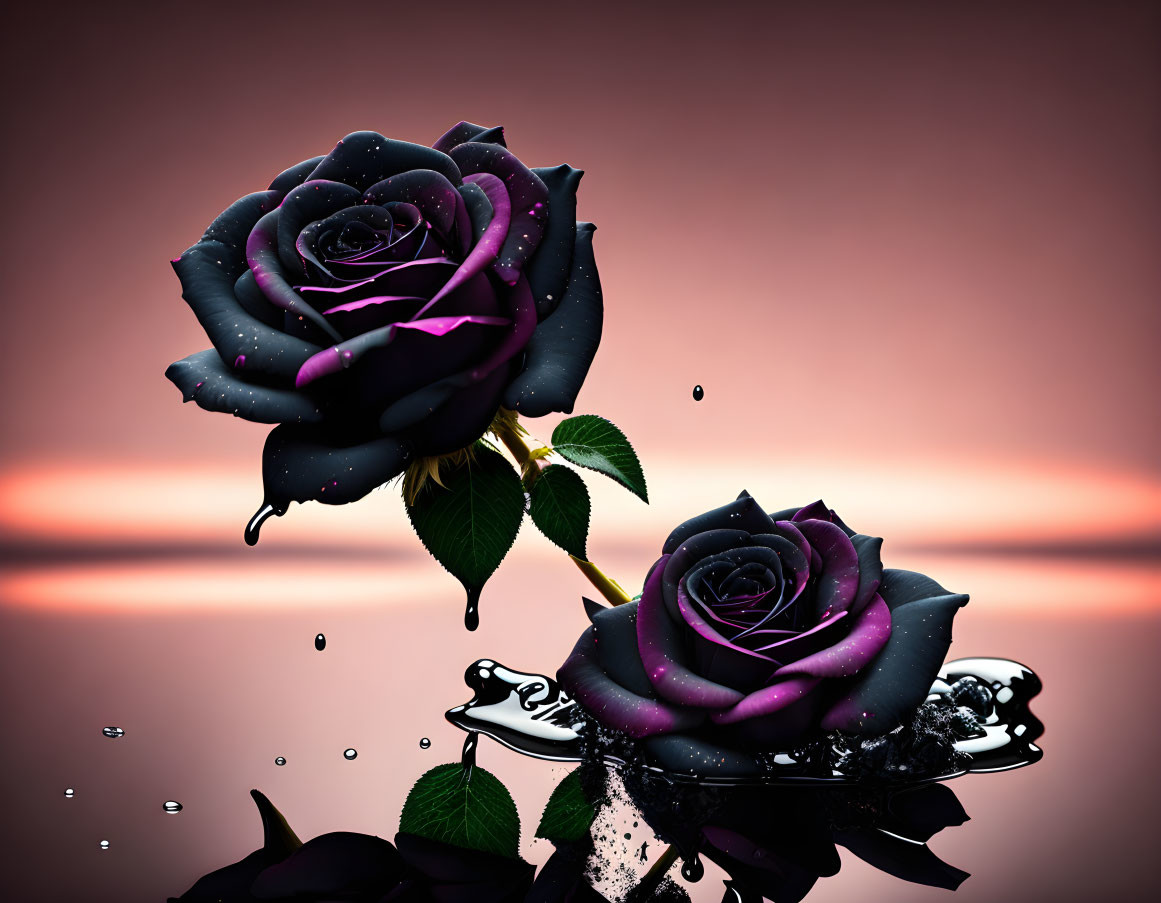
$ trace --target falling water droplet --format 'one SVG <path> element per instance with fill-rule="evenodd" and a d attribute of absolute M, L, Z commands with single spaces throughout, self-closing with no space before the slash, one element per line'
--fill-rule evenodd
<path fill-rule="evenodd" d="M 107 726 L 102 729 L 103 735 L 109 738 L 119 738 L 123 736 L 125 732 L 122 728 L 113 726 Z"/>
<path fill-rule="evenodd" d="M 244 539 L 248 545 L 253 546 L 257 544 L 261 528 L 265 521 L 272 516 L 282 516 L 285 512 L 285 508 L 280 509 L 276 506 L 268 502 L 264 502 L 262 506 L 249 521 L 244 532 Z"/>
<path fill-rule="evenodd" d="M 475 766 L 476 758 L 476 752 L 479 734 L 474 731 L 469 731 L 466 737 L 462 748 L 461 759 L 461 764 L 464 770 L 469 772 Z"/>
<path fill-rule="evenodd" d="M 423 749 L 427 749 L 431 747 L 431 742 L 429 738 L 423 737 L 419 742 L 419 746 Z"/>
<path fill-rule="evenodd" d="M 66 788 L 64 792 L 64 796 L 68 799 L 72 799 L 75 793 L 74 789 L 70 787 L 71 788 Z"/>
<path fill-rule="evenodd" d="M 695 385 L 692 392 L 692 396 L 695 401 L 701 401 L 704 397 L 704 388 L 700 385 Z"/>
<path fill-rule="evenodd" d="M 314 645 L 317 651 L 323 651 L 326 646 L 326 638 L 324 634 L 318 633 L 314 640 Z"/>
<path fill-rule="evenodd" d="M 183 805 L 179 802 L 170 800 L 163 803 L 163 810 L 168 814 L 176 814 L 183 810 Z"/>
<path fill-rule="evenodd" d="M 110 845 L 109 840 L 101 840 L 99 845 L 101 850 L 108 850 Z"/>
<path fill-rule="evenodd" d="M 692 859 L 684 862 L 681 869 L 681 874 L 684 879 L 690 882 L 696 882 L 700 881 L 704 874 L 704 867 L 699 858 L 696 856 Z"/>
<path fill-rule="evenodd" d="M 475 587 L 467 588 L 467 601 L 464 620 L 465 626 L 469 631 L 475 631 L 479 625 L 479 616 L 478 605 L 481 592 L 481 588 Z"/>
<path fill-rule="evenodd" d="M 274 759 L 276 766 L 283 766 L 286 764 L 286 760 L 283 756 L 279 756 Z"/>
<path fill-rule="evenodd" d="M 347 748 L 343 754 L 344 758 L 348 760 L 352 760 L 356 758 L 358 754 L 354 748 Z"/>

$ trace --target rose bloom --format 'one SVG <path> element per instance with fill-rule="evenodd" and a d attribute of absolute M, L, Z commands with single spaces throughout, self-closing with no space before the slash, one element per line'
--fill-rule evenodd
<path fill-rule="evenodd" d="M 567 165 L 532 170 L 506 148 L 502 129 L 459 123 L 429 148 L 362 131 L 347 136 L 327 155 L 306 160 L 278 175 L 267 189 L 240 198 L 215 220 L 200 240 L 173 262 L 187 300 L 214 347 L 170 365 L 165 375 L 202 408 L 277 426 L 266 441 L 263 464 L 266 501 L 279 514 L 292 501 L 351 502 L 400 473 L 414 457 L 448 454 L 469 446 L 484 433 L 501 407 L 530 416 L 570 411 L 601 339 L 602 301 L 592 248 L 592 224 L 575 222 L 577 187 L 582 173 Z"/>
<path fill-rule="evenodd" d="M 744 492 L 736 501 L 686 521 L 671 533 L 647 577 L 640 601 L 604 610 L 590 605 L 591 623 L 558 673 L 560 682 L 600 724 L 639 739 L 666 766 L 688 770 L 746 768 L 730 750 L 782 751 L 827 730 L 880 735 L 900 725 L 925 699 L 950 644 L 952 618 L 969 597 L 950 593 L 923 574 L 883 568 L 879 555 L 882 539 L 852 532 L 823 502 L 768 514 Z"/>

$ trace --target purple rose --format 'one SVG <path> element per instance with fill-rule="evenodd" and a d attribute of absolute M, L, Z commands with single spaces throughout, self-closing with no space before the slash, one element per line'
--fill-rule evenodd
<path fill-rule="evenodd" d="M 411 459 L 463 450 L 482 435 L 502 406 L 529 416 L 570 411 L 601 338 L 602 300 L 592 247 L 592 224 L 575 222 L 576 190 L 582 173 L 568 166 L 531 170 L 506 148 L 502 131 L 460 122 L 429 148 L 362 131 L 346 136 L 329 155 L 304 161 L 277 176 L 268 189 L 242 197 L 218 217 L 199 241 L 173 262 L 186 298 L 215 347 L 170 365 L 165 375 L 202 408 L 276 425 L 265 444 L 263 469 L 267 504 L 279 514 L 293 501 L 352 502 L 403 471 Z"/>
<path fill-rule="evenodd" d="M 853 532 L 822 502 L 769 515 L 744 492 L 736 501 L 687 521 L 672 532 L 649 573 L 639 602 L 592 612 L 592 622 L 559 672 L 560 682 L 600 724 L 642 739 L 660 760 L 687 769 L 724 759 L 723 749 L 775 750 L 788 748 L 816 733 L 837 730 L 860 734 L 882 734 L 901 724 L 925 699 L 950 644 L 952 619 L 968 596 L 949 593 L 923 574 L 883 569 L 879 555 L 882 540 Z"/>

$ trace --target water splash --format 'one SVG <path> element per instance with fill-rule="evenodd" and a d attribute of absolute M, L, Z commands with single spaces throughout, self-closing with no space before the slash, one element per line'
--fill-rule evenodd
<path fill-rule="evenodd" d="M 179 802 L 172 800 L 163 802 L 163 811 L 168 814 L 176 814 L 182 811 L 183 805 Z"/>
<path fill-rule="evenodd" d="M 245 528 L 244 537 L 246 544 L 252 546 L 257 544 L 262 526 L 271 516 L 283 516 L 286 511 L 285 507 L 280 508 L 268 502 L 264 501 L 262 506 L 252 517 Z"/>
<path fill-rule="evenodd" d="M 467 598 L 464 622 L 466 628 L 470 631 L 475 631 L 479 625 L 479 615 L 478 606 L 481 593 L 481 588 L 477 587 L 469 587 L 467 590 Z"/>
<path fill-rule="evenodd" d="M 314 639 L 314 645 L 317 651 L 322 651 L 325 649 L 327 641 L 325 635 L 319 632 Z"/>
<path fill-rule="evenodd" d="M 122 737 L 125 733 L 122 728 L 114 726 L 108 726 L 103 728 L 102 727 L 102 732 L 105 737 L 116 739 Z"/>

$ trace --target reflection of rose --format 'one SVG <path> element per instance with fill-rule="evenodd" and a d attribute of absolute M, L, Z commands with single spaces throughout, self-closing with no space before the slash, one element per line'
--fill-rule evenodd
<path fill-rule="evenodd" d="M 348 134 L 329 155 L 304 161 L 279 175 L 269 189 L 242 197 L 217 218 L 200 241 L 174 261 L 184 295 L 215 347 L 172 364 L 166 375 L 199 407 L 276 425 L 265 445 L 264 466 L 267 500 L 279 512 L 291 501 L 350 502 L 401 472 L 412 455 L 442 455 L 468 446 L 486 430 L 501 405 L 531 416 L 571 409 L 600 339 L 602 312 L 589 223 L 575 223 L 575 194 L 581 173 L 568 166 L 531 170 L 505 148 L 502 130 L 460 123 L 429 148 L 367 132 Z"/>
<path fill-rule="evenodd" d="M 891 730 L 923 702 L 949 646 L 952 617 L 968 597 L 949 593 L 924 575 L 881 568 L 880 539 L 852 532 L 822 502 L 769 515 L 745 492 L 737 501 L 689 520 L 672 532 L 648 577 L 639 603 L 598 611 L 559 674 L 561 682 L 601 724 L 637 738 L 684 738 L 672 747 L 704 761 L 707 745 L 730 740 L 753 749 L 784 749 L 823 729 L 873 735 Z"/>

